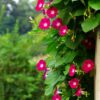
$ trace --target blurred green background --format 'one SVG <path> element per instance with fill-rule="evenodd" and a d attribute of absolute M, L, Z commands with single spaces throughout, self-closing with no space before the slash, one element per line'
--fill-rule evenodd
<path fill-rule="evenodd" d="M 36 66 L 35 66 L 37 61 L 40 57 L 44 58 L 45 47 L 47 47 L 43 44 L 42 40 L 45 35 L 43 33 L 39 33 L 39 30 L 32 28 L 35 27 L 34 22 L 30 21 L 29 19 L 30 15 L 33 20 L 39 15 L 35 12 L 35 11 L 34 7 L 36 3 L 36 1 L 28 0 L 0 0 L 0 100 L 48 100 L 50 99 L 45 96 L 44 95 L 44 82 L 42 78 L 42 74 L 44 73 L 38 73 L 36 70 Z"/>

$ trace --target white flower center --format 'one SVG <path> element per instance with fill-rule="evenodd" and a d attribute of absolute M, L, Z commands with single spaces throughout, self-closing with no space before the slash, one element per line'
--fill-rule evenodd
<path fill-rule="evenodd" d="M 56 100 L 59 100 L 59 98 L 56 98 Z"/>
<path fill-rule="evenodd" d="M 89 69 L 91 66 L 91 64 L 86 65 L 88 66 Z"/>
<path fill-rule="evenodd" d="M 58 22 L 57 25 L 58 26 L 62 25 Z"/>
<path fill-rule="evenodd" d="M 42 64 L 41 63 L 40 68 L 43 68 L 44 65 Z"/>
<path fill-rule="evenodd" d="M 73 85 L 76 86 L 76 82 L 73 82 Z"/>
<path fill-rule="evenodd" d="M 47 77 L 49 75 L 46 74 L 45 76 Z"/>
<path fill-rule="evenodd" d="M 41 2 L 39 5 L 39 8 L 41 8 L 43 4 Z"/>
<path fill-rule="evenodd" d="M 53 9 L 51 12 L 52 15 L 56 13 L 55 12 Z"/>
<path fill-rule="evenodd" d="M 47 27 L 48 24 L 46 23 L 44 23 L 44 27 Z"/>
<path fill-rule="evenodd" d="M 66 29 L 65 30 L 64 28 L 63 33 L 66 33 Z"/>
<path fill-rule="evenodd" d="M 72 69 L 72 73 L 76 72 L 74 71 L 76 70 Z"/>

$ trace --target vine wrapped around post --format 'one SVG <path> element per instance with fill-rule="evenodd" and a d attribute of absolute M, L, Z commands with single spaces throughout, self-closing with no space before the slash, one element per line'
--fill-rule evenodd
<path fill-rule="evenodd" d="M 95 44 L 95 38 L 94 34 L 96 30 L 95 30 L 100 24 L 100 11 L 99 13 L 100 7 L 100 1 L 98 0 L 96 2 L 92 0 L 48 0 L 50 1 L 42 0 L 38 0 L 36 7 L 36 11 L 40 11 L 43 15 L 44 16 L 40 21 L 38 25 L 38 29 L 45 32 L 43 33 L 46 34 L 46 35 L 44 39 L 47 46 L 47 54 L 49 55 L 47 59 L 42 59 L 37 62 L 37 66 L 36 66 L 38 71 L 42 71 L 44 73 L 43 76 L 45 80 L 46 87 L 45 91 L 45 95 L 52 95 L 52 100 L 94 100 L 94 91 L 93 86 L 94 86 L 93 82 L 94 78 L 94 70 L 93 70 L 95 66 L 94 62 Z"/>

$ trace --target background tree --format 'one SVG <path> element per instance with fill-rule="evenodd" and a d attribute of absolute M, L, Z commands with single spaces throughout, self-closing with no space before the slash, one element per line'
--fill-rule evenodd
<path fill-rule="evenodd" d="M 20 23 L 19 28 L 19 32 L 21 33 L 25 33 L 32 29 L 32 26 L 30 22 L 29 21 L 29 16 L 32 16 L 34 19 L 35 15 L 34 6 L 31 4 L 34 4 L 26 0 L 21 0 L 17 3 L 13 0 L 1 0 L 0 3 L 0 12 L 6 13 L 4 14 L 3 15 L 1 24 L 3 25 L 0 27 L 0 33 L 3 33 L 7 31 L 8 30 L 11 32 L 13 29 L 14 23 L 15 25 L 16 20 L 19 20 Z M 0 13 L 0 17 L 1 15 L 3 13 Z M 4 6 L 6 7 L 3 7 Z"/>

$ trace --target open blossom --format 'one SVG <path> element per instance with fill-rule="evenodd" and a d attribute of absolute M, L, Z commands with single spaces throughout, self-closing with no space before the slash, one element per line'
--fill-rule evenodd
<path fill-rule="evenodd" d="M 68 27 L 65 25 L 63 26 L 61 26 L 59 32 L 60 37 L 61 36 L 65 36 L 66 35 L 68 31 Z"/>
<path fill-rule="evenodd" d="M 79 87 L 76 91 L 75 96 L 81 96 L 82 94 L 82 89 Z"/>
<path fill-rule="evenodd" d="M 53 28 L 58 29 L 62 26 L 62 19 L 60 18 L 55 18 L 57 19 L 53 20 L 52 25 Z"/>
<path fill-rule="evenodd" d="M 93 71 L 94 66 L 94 62 L 92 60 L 88 59 L 84 61 L 82 66 L 82 70 L 86 73 L 89 73 L 92 69 Z"/>
<path fill-rule="evenodd" d="M 51 7 L 47 10 L 47 14 L 49 18 L 53 18 L 57 16 L 58 12 L 58 9 L 55 7 Z"/>
<path fill-rule="evenodd" d="M 54 94 L 52 98 L 52 100 L 62 100 L 62 98 L 59 94 L 60 92 L 58 88 L 56 88 L 54 92 Z"/>
<path fill-rule="evenodd" d="M 36 11 L 41 11 L 43 8 L 44 4 L 44 0 L 38 0 L 37 3 L 36 7 Z"/>
<path fill-rule="evenodd" d="M 46 68 L 46 62 L 45 61 L 41 59 L 37 64 L 36 67 L 37 65 L 37 70 L 40 71 L 44 71 Z"/>
<path fill-rule="evenodd" d="M 53 100 L 62 100 L 62 97 L 58 94 L 57 94 L 53 96 L 52 99 Z"/>
<path fill-rule="evenodd" d="M 69 85 L 72 89 L 76 89 L 78 87 L 79 83 L 79 79 L 75 78 L 74 78 L 69 81 Z"/>
<path fill-rule="evenodd" d="M 43 30 L 45 30 L 49 28 L 50 26 L 50 19 L 45 17 L 45 18 L 42 19 L 39 24 L 39 28 Z"/>
<path fill-rule="evenodd" d="M 75 65 L 73 64 L 71 64 L 69 71 L 69 76 L 73 77 L 75 75 L 76 69 Z"/>

